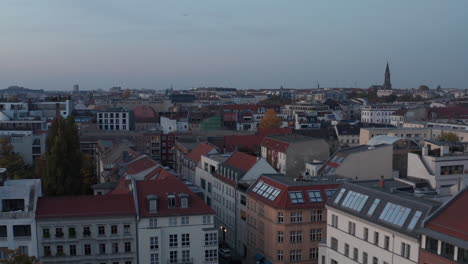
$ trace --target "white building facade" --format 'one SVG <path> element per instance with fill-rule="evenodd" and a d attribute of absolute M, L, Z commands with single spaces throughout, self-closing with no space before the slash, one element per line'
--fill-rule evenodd
<path fill-rule="evenodd" d="M 401 106 L 397 105 L 385 105 L 381 104 L 383 105 L 371 105 L 363 106 L 361 109 L 361 122 L 367 123 L 390 124 L 391 124 L 391 117 L 393 113 L 394 112 L 399 109 L 401 109 Z"/>

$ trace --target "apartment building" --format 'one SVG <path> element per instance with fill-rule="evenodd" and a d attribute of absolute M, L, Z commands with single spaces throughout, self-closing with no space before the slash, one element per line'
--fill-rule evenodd
<path fill-rule="evenodd" d="M 410 193 L 401 191 L 412 187 L 404 183 L 394 180 L 382 180 L 377 180 L 353 182 L 343 182 L 334 195 L 327 203 L 327 232 L 326 239 L 320 246 L 320 264 L 350 264 L 357 263 L 388 264 L 392 263 L 409 264 L 417 263 L 419 259 L 419 235 L 417 231 L 421 226 L 422 221 L 439 207 L 440 203 L 433 200 L 418 197 Z"/>
<path fill-rule="evenodd" d="M 367 145 L 372 138 L 376 136 L 382 135 L 393 136 L 404 138 L 409 138 L 414 140 L 418 142 L 422 142 L 424 140 L 429 140 L 437 137 L 432 134 L 432 130 L 429 128 L 414 128 L 402 127 L 398 128 L 390 127 L 388 128 L 361 128 L 359 138 L 359 144 L 363 145 Z"/>
<path fill-rule="evenodd" d="M 248 226 L 247 243 L 249 254 L 247 263 L 251 263 L 255 260 L 265 263 L 318 263 L 319 249 L 319 243 L 326 235 L 327 214 L 325 208 L 325 203 L 334 193 L 338 185 L 333 178 L 318 178 L 308 181 L 295 180 L 280 174 L 264 174 L 250 187 L 247 193 L 247 222 Z"/>
<path fill-rule="evenodd" d="M 160 263 L 191 264 L 206 263 L 218 263 L 218 231 L 214 225 L 214 211 L 208 206 L 184 184 L 173 176 L 162 180 L 140 181 L 131 181 L 136 188 L 135 194 L 137 198 L 138 226 L 138 247 L 139 263 L 155 264 Z"/>
<path fill-rule="evenodd" d="M 408 167 L 407 174 L 408 176 L 425 180 L 430 183 L 431 187 L 437 190 L 440 195 L 444 195 L 451 196 L 457 193 L 468 185 L 468 152 L 464 151 L 464 146 L 461 144 L 437 141 L 425 141 L 421 152 L 408 153 Z"/>
<path fill-rule="evenodd" d="M 327 160 L 330 155 L 330 146 L 324 139 L 308 137 L 297 135 L 285 135 L 283 136 L 271 136 L 264 138 L 261 144 L 261 157 L 267 160 L 273 168 L 275 168 L 278 172 L 290 177 L 296 177 L 305 171 L 305 163 L 315 160 Z"/>
<path fill-rule="evenodd" d="M 37 213 L 36 212 L 38 254 L 41 263 L 63 263 L 104 264 L 131 264 L 138 263 L 137 254 L 137 246 L 135 204 L 132 194 L 106 194 L 108 195 L 84 196 L 44 197 L 39 199 Z"/>
<path fill-rule="evenodd" d="M 0 179 L 0 197 L 1 201 L 0 206 L 0 249 L 8 249 L 13 250 L 18 249 L 24 254 L 37 257 L 37 246 L 36 227 L 35 214 L 37 210 L 37 199 L 42 196 L 41 182 L 39 179 L 17 180 L 6 180 Z M 0 260 L 5 257 L 2 252 L 0 254 Z"/>
<path fill-rule="evenodd" d="M 418 264 L 445 264 L 468 263 L 468 226 L 465 221 L 468 219 L 468 211 L 464 209 L 468 203 L 468 189 L 465 188 L 426 219 L 424 220 L 423 227 L 418 231 L 421 235 L 421 246 L 419 252 L 420 255 Z"/>
<path fill-rule="evenodd" d="M 379 104 L 377 105 L 367 105 L 362 107 L 361 110 L 361 122 L 366 123 L 389 124 L 391 123 L 391 117 L 394 112 L 402 108 L 400 105 L 391 105 Z"/>
<path fill-rule="evenodd" d="M 103 131 L 129 131 L 134 129 L 134 116 L 133 111 L 122 108 L 108 108 L 107 110 L 97 112 L 97 116 L 98 130 Z"/>
<path fill-rule="evenodd" d="M 195 168 L 200 165 L 201 156 L 209 154 L 214 154 L 219 153 L 213 145 L 206 143 L 199 143 L 192 149 L 188 153 L 184 154 L 180 148 L 176 153 L 177 165 L 176 167 L 179 174 L 183 179 L 187 179 L 194 182 L 195 176 Z"/>
<path fill-rule="evenodd" d="M 225 154 L 203 155 L 201 161 L 201 166 L 196 168 L 196 178 L 195 183 L 203 190 L 206 201 L 216 212 L 215 225 L 219 232 L 219 237 L 220 241 L 238 252 L 241 256 L 245 256 L 247 251 L 246 238 L 246 193 L 246 189 L 259 178 L 262 173 L 277 173 L 268 163 L 265 159 L 258 158 L 241 152 L 235 152 L 233 153 Z"/>

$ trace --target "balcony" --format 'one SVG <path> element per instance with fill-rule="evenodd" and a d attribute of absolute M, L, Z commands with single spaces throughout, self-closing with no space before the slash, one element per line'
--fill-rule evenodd
<path fill-rule="evenodd" d="M 187 258 L 189 259 L 175 260 L 167 260 L 167 264 L 193 264 L 194 262 L 193 263 L 193 258 Z"/>
<path fill-rule="evenodd" d="M 29 218 L 33 218 L 34 216 L 33 212 L 19 211 L 13 211 L 9 212 L 1 212 L 0 215 L 0 219 L 20 219 Z"/>

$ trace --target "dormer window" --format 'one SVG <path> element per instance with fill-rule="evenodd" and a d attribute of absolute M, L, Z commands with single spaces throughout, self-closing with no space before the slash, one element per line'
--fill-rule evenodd
<path fill-rule="evenodd" d="M 172 195 L 168 195 L 168 207 L 171 208 L 175 208 L 176 206 L 176 204 L 175 195 L 171 194 Z"/>
<path fill-rule="evenodd" d="M 181 208 L 188 208 L 189 206 L 189 195 L 185 193 L 181 193 L 178 195 L 180 199 L 180 204 Z"/>
<path fill-rule="evenodd" d="M 149 207 L 148 209 L 150 213 L 156 213 L 157 211 L 157 202 L 158 198 L 157 195 L 151 194 L 147 196 L 148 203 Z"/>

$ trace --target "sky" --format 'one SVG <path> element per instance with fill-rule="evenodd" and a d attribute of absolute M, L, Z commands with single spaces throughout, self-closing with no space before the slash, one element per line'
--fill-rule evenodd
<path fill-rule="evenodd" d="M 382 84 L 386 61 L 390 64 L 393 88 L 410 88 L 425 84 L 433 88 L 440 84 L 444 88 L 468 88 L 468 0 L 358 0 L 322 0 L 239 0 L 231 1 L 209 0 L 146 1 L 94 0 L 2 0 L 0 4 L 0 90 L 14 84 L 34 89 L 57 90 L 71 90 L 74 84 L 79 84 L 81 89 L 107 89 L 113 86 L 128 88 L 166 89 L 172 85 L 176 90 L 204 86 L 217 86 L 244 89 L 277 88 L 281 86 L 292 88 L 331 87 L 357 87 L 366 88 L 373 84 Z"/>

